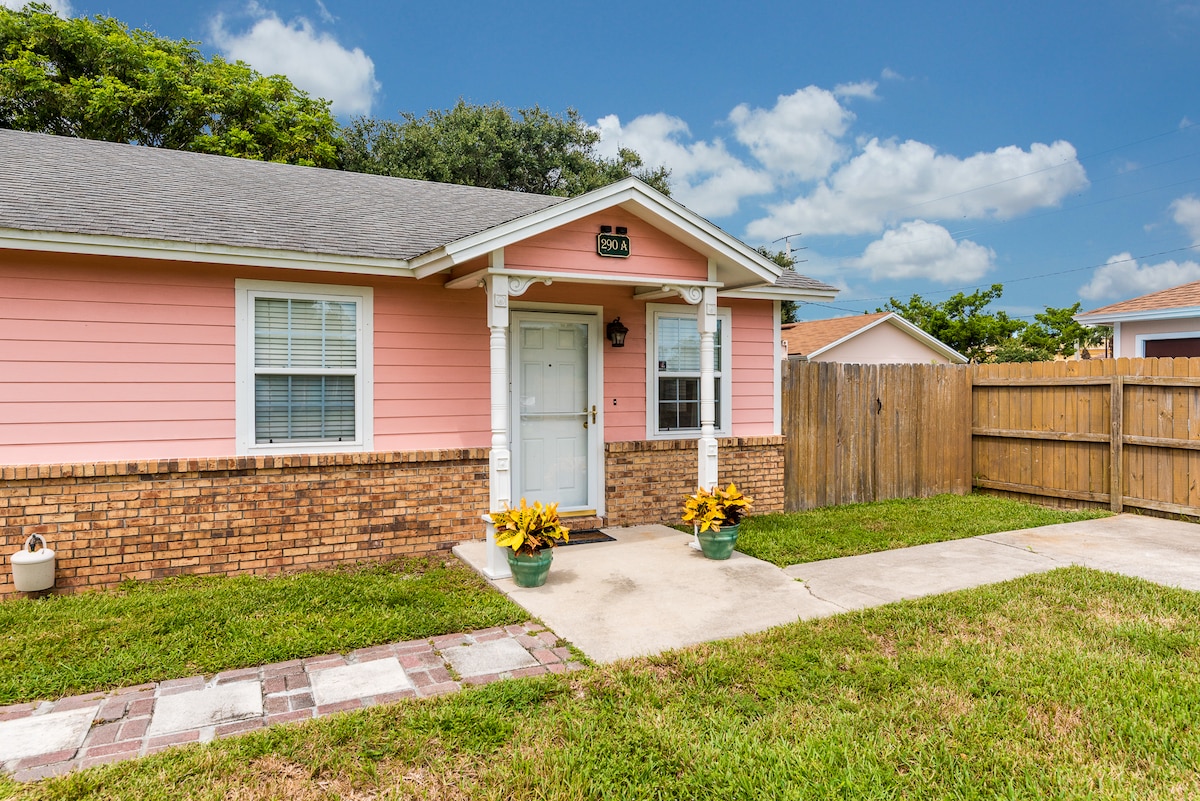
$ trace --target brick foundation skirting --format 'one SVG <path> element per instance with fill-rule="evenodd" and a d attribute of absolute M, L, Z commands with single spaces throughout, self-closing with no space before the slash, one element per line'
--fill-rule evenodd
<path fill-rule="evenodd" d="M 609 443 L 606 447 L 606 488 L 607 520 L 610 525 L 631 525 L 645 523 L 679 524 L 684 496 L 695 492 L 698 467 L 697 443 L 693 440 L 656 440 Z M 784 511 L 784 446 L 787 438 L 781 436 L 723 438 L 718 440 L 719 483 L 726 487 L 731 481 L 746 495 L 753 499 L 752 513 L 758 514 Z"/>
<path fill-rule="evenodd" d="M 15 595 L 9 557 L 32 533 L 42 534 L 57 554 L 56 589 L 57 593 L 184 574 L 269 574 L 444 551 L 457 542 L 482 538 L 481 516 L 489 504 L 487 448 L 430 451 L 247 457 L 0 467 L 0 598 Z M 677 523 L 684 495 L 694 491 L 698 467 L 695 441 L 612 442 L 606 445 L 607 524 Z M 753 500 L 756 514 L 783 510 L 783 436 L 720 439 L 720 481 L 734 481 Z"/>
<path fill-rule="evenodd" d="M 56 592 L 110 586 L 127 579 L 150 579 L 182 574 L 273 573 L 438 552 L 458 542 L 482 537 L 481 514 L 489 507 L 487 449 L 456 449 L 436 451 L 241 457 L 237 458 L 0 467 L 0 538 L 4 568 L 0 575 L 0 597 L 14 594 L 9 557 L 32 532 L 42 534 L 57 553 Z"/>

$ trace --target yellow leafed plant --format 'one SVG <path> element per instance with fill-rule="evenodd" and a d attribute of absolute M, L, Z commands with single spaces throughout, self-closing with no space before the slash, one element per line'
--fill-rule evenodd
<path fill-rule="evenodd" d="M 684 504 L 683 521 L 698 526 L 700 531 L 719 531 L 722 525 L 736 526 L 745 515 L 752 503 L 752 499 L 744 496 L 732 482 L 725 491 L 718 487 L 710 492 L 700 487 L 695 493 L 685 497 Z"/>
<path fill-rule="evenodd" d="M 558 503 L 544 504 L 536 500 L 530 507 L 522 497 L 518 508 L 507 507 L 504 511 L 491 513 L 490 517 L 496 529 L 495 542 L 497 546 L 511 548 L 516 554 L 533 555 L 544 548 L 556 546 L 559 541 L 568 542 L 569 532 L 561 523 L 557 509 Z"/>

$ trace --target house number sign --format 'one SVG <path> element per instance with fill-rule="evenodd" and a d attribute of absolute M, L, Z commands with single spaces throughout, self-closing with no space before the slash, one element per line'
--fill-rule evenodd
<path fill-rule="evenodd" d="M 597 236 L 597 254 L 603 257 L 628 258 L 631 252 L 629 236 L 602 233 Z"/>

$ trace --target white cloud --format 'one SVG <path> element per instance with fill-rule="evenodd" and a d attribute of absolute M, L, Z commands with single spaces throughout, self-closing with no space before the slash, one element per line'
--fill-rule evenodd
<path fill-rule="evenodd" d="M 68 0 L 41 0 L 48 4 L 53 12 L 59 16 L 65 18 L 69 18 L 72 13 L 72 8 Z M 0 0 L 0 6 L 19 11 L 34 0 Z"/>
<path fill-rule="evenodd" d="M 834 96 L 845 98 L 859 98 L 875 100 L 878 99 L 876 92 L 878 85 L 876 81 L 862 81 L 860 82 L 835 85 Z"/>
<path fill-rule="evenodd" d="M 707 216 L 724 216 L 736 212 L 741 198 L 771 191 L 773 186 L 770 176 L 762 171 L 751 168 L 729 152 L 721 139 L 687 143 L 690 133 L 687 124 L 679 118 L 661 114 L 639 116 L 624 126 L 616 115 L 609 115 L 599 120 L 596 126 L 602 137 L 597 149 L 602 156 L 614 157 L 621 146 L 635 150 L 649 166 L 665 165 L 671 169 L 670 183 L 673 196 L 697 213 Z"/>
<path fill-rule="evenodd" d="M 944 227 L 921 220 L 912 220 L 885 232 L 881 239 L 871 243 L 860 258 L 848 261 L 847 265 L 854 268 L 869 271 L 873 280 L 923 278 L 943 283 L 971 281 L 978 279 L 991 269 L 995 255 L 992 250 L 967 240 L 956 242 Z"/>
<path fill-rule="evenodd" d="M 811 85 L 786 96 L 779 96 L 772 109 L 753 108 L 741 103 L 730 112 L 729 120 L 734 126 L 736 139 L 750 150 L 751 155 L 770 171 L 783 176 L 812 180 L 825 176 L 833 165 L 846 155 L 846 147 L 838 140 L 845 134 L 854 115 L 842 107 L 833 93 Z"/>
<path fill-rule="evenodd" d="M 881 78 L 885 80 L 900 81 L 905 81 L 907 78 L 892 68 L 886 67 L 881 72 Z"/>
<path fill-rule="evenodd" d="M 1173 220 L 1187 231 L 1192 240 L 1193 244 L 1200 245 L 1200 199 L 1193 195 L 1189 195 L 1175 200 L 1170 207 L 1173 213 Z"/>
<path fill-rule="evenodd" d="M 768 206 L 768 215 L 747 226 L 750 237 L 768 240 L 791 230 L 820 235 L 854 235 L 878 232 L 889 224 L 918 213 L 933 218 L 1008 219 L 1039 207 L 1056 206 L 1067 196 L 1088 186 L 1085 171 L 1076 159 L 1076 151 L 1069 142 L 1059 141 L 1049 145 L 1034 143 L 1027 151 L 1013 145 L 966 158 L 940 154 L 928 144 L 910 140 L 902 143 L 870 139 L 859 154 L 841 166 L 809 194 L 792 201 Z"/>
<path fill-rule="evenodd" d="M 1141 265 L 1128 252 L 1112 256 L 1104 266 L 1098 268 L 1090 281 L 1079 290 L 1080 296 L 1089 300 L 1108 299 L 1117 300 L 1135 297 L 1193 281 L 1200 280 L 1200 263 L 1189 261 L 1178 263 L 1172 260 L 1154 265 Z"/>
<path fill-rule="evenodd" d="M 229 58 L 244 61 L 263 74 L 282 74 L 311 95 L 331 100 L 333 112 L 338 115 L 369 114 L 378 87 L 373 60 L 360 48 L 349 49 L 340 44 L 332 34 L 315 30 L 310 21 L 302 17 L 286 22 L 252 2 L 246 10 L 257 18 L 252 27 L 241 32 L 228 31 L 224 16 L 218 15 L 210 22 L 212 42 Z"/>
<path fill-rule="evenodd" d="M 330 12 L 325 4 L 322 0 L 316 0 L 316 4 L 318 8 L 318 13 L 322 21 L 328 24 L 334 24 L 338 19 Z"/>

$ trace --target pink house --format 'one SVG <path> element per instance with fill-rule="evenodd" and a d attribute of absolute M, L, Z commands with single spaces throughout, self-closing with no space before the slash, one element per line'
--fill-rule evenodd
<path fill-rule="evenodd" d="M 1200 357 L 1200 280 L 1134 298 L 1076 315 L 1075 320 L 1090 325 L 1107 325 L 1113 328 L 1113 357 Z"/>
<path fill-rule="evenodd" d="M 0 130 L 0 334 L 4 381 L 0 388 L 0 538 L 14 549 L 29 533 L 43 533 L 60 552 L 60 586 L 73 587 L 189 572 L 273 571 L 330 562 L 436 551 L 484 534 L 480 515 L 523 497 L 555 501 L 578 520 L 613 524 L 673 520 L 683 491 L 736 479 L 769 511 L 782 506 L 780 301 L 830 299 L 835 288 L 780 268 L 678 203 L 632 178 L 572 199 L 428 183 Z"/>

